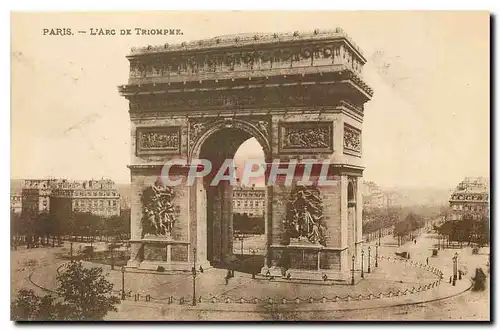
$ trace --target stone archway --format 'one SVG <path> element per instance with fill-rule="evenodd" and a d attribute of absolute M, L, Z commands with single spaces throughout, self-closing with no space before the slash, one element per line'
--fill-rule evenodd
<path fill-rule="evenodd" d="M 191 191 L 196 200 L 192 202 L 193 208 L 192 217 L 197 220 L 197 242 L 199 258 L 208 261 L 212 266 L 228 264 L 234 260 L 233 249 L 233 236 L 232 185 L 226 181 L 220 183 L 216 186 L 210 186 L 213 176 L 213 172 L 211 176 L 206 176 L 202 179 L 198 179 Z M 232 159 L 240 145 L 249 138 L 255 138 L 263 148 L 265 160 L 268 161 L 270 156 L 267 127 L 269 122 L 261 118 L 252 120 L 232 119 L 227 118 L 222 120 L 210 120 L 206 122 L 194 121 L 190 123 L 190 128 L 195 127 L 197 131 L 191 136 L 194 140 L 189 158 L 190 163 L 195 159 L 202 159 L 209 160 L 213 166 L 213 170 L 218 169 L 226 159 Z M 267 226 L 269 210 L 265 207 L 264 221 Z M 270 206 L 266 200 L 265 206 Z M 269 195 L 265 195 L 268 200 Z"/>
<path fill-rule="evenodd" d="M 267 242 L 266 259 L 261 273 L 268 275 L 320 279 L 344 279 L 349 277 L 350 263 L 349 249 L 361 241 L 361 219 L 362 201 L 359 187 L 363 171 L 361 140 L 364 105 L 372 97 L 373 91 L 362 79 L 362 70 L 366 60 L 358 48 L 341 29 L 333 31 L 315 31 L 308 33 L 263 34 L 219 37 L 174 45 L 151 46 L 133 49 L 127 57 L 130 63 L 129 82 L 118 89 L 129 102 L 132 148 L 130 169 L 132 186 L 131 209 L 131 258 L 128 264 L 130 268 L 155 269 L 159 266 L 173 270 L 190 270 L 193 264 L 207 266 L 212 258 L 224 259 L 231 244 L 229 239 L 223 241 L 219 252 L 207 247 L 207 212 L 225 214 L 231 208 L 223 206 L 231 188 L 219 188 L 217 193 L 206 194 L 206 185 L 201 177 L 194 186 L 180 185 L 165 188 L 159 181 L 165 161 L 181 158 L 187 159 L 186 165 L 170 173 L 173 179 L 185 180 L 193 159 L 203 157 L 219 160 L 229 156 L 243 137 L 255 137 L 265 151 L 266 163 L 278 162 L 285 167 L 291 167 L 296 159 L 313 159 L 317 164 L 327 160 L 328 180 L 335 185 L 313 188 L 298 188 L 279 181 L 267 187 L 267 205 L 266 224 Z M 297 211 L 291 202 L 298 194 L 314 196 L 319 212 Z M 153 233 L 151 223 L 166 223 L 166 231 Z M 295 222 L 312 222 L 310 226 L 299 226 L 298 238 L 293 237 Z M 355 199 L 348 199 L 348 184 L 352 180 Z M 319 230 L 321 235 L 320 241 L 310 232 Z M 348 216 L 351 203 L 355 217 Z M 230 221 L 225 221 L 224 228 L 230 228 Z M 211 146 L 221 154 L 210 152 Z M 348 223 L 351 218 L 356 225 Z"/>

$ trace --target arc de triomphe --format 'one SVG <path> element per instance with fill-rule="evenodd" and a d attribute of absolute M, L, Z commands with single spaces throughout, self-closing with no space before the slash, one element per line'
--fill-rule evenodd
<path fill-rule="evenodd" d="M 172 177 L 185 178 L 190 161 L 197 158 L 210 159 L 215 166 L 232 157 L 242 142 L 253 136 L 262 146 L 268 165 L 277 160 L 284 166 L 293 158 L 329 160 L 328 179 L 336 183 L 327 187 L 312 186 L 308 187 L 289 186 L 279 183 L 267 187 L 266 210 L 265 216 L 267 245 L 263 274 L 296 278 L 320 279 L 326 276 L 331 279 L 344 279 L 350 276 L 352 255 L 359 265 L 359 245 L 362 240 L 362 128 L 364 105 L 374 93 L 360 76 L 366 60 L 358 48 L 341 29 L 330 31 L 315 31 L 307 33 L 234 35 L 171 45 L 150 46 L 133 49 L 127 57 L 130 63 L 129 83 L 118 88 L 120 92 L 129 102 L 132 144 L 130 169 L 132 186 L 131 237 L 131 258 L 126 267 L 145 269 L 190 270 L 194 262 L 204 268 L 232 260 L 232 187 L 225 182 L 215 187 L 207 185 L 207 179 L 198 178 L 195 184 L 167 187 L 159 179 L 165 161 L 175 158 L 187 158 L 188 167 L 177 167 Z M 310 196 L 316 205 L 314 219 L 321 220 L 320 230 L 313 236 L 297 237 L 288 222 L 298 196 Z"/>

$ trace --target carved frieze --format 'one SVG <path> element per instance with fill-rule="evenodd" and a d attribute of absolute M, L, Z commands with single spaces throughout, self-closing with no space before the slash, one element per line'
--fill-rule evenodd
<path fill-rule="evenodd" d="M 333 89 L 314 87 L 310 87 L 306 89 L 302 87 L 289 87 L 285 89 L 277 89 L 267 88 L 247 90 L 211 91 L 186 92 L 182 93 L 171 93 L 165 98 L 146 96 L 139 96 L 131 97 L 129 105 L 131 113 L 135 113 L 155 111 L 187 110 L 196 109 L 230 109 L 232 110 L 246 108 L 300 107 L 320 107 L 324 106 L 335 107 L 347 102 L 338 99 Z M 348 107 L 362 116 L 363 112 L 362 106 L 350 103 Z"/>
<path fill-rule="evenodd" d="M 286 123 L 281 123 L 279 127 L 280 131 L 280 152 L 320 152 L 332 152 L 333 148 L 333 126 L 332 122 L 290 122 Z"/>
<path fill-rule="evenodd" d="M 136 130 L 136 155 L 153 154 L 157 154 L 180 153 L 180 127 L 151 127 L 143 128 L 141 127 Z"/>
<path fill-rule="evenodd" d="M 352 154 L 360 157 L 362 151 L 361 142 L 361 131 L 347 124 L 344 124 L 344 139 L 343 137 L 344 145 L 344 153 L 348 154 Z"/>
<path fill-rule="evenodd" d="M 325 238 L 326 227 L 323 220 L 323 210 L 322 201 L 319 189 L 315 186 L 297 186 L 291 191 L 288 203 L 285 223 L 287 233 L 289 238 L 306 239 L 311 243 L 325 245 L 326 237 Z"/>
<path fill-rule="evenodd" d="M 297 67 L 343 64 L 351 70 L 361 73 L 362 65 L 353 52 L 339 42 L 331 42 L 331 43 L 319 46 L 289 47 L 281 47 L 270 50 L 256 51 L 252 49 L 246 50 L 236 50 L 213 52 L 207 55 L 194 57 L 188 53 L 183 55 L 158 57 L 154 60 L 147 59 L 143 60 L 133 59 L 130 64 L 130 79 L 136 79 L 158 77 L 188 76 L 211 73 L 219 73 L 239 71 L 248 71 L 268 69 L 279 69 Z"/>
<path fill-rule="evenodd" d="M 166 186 L 158 179 L 153 186 L 147 188 L 143 191 L 141 200 L 143 212 L 142 225 L 144 236 L 150 235 L 152 236 L 167 237 L 171 236 L 173 227 L 176 221 L 175 213 L 176 214 L 173 202 L 174 197 L 175 197 L 173 188 Z"/>

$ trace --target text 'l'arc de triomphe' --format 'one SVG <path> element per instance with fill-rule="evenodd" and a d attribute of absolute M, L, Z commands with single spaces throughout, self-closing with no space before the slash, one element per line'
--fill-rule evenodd
<path fill-rule="evenodd" d="M 360 77 L 366 60 L 358 48 L 340 28 L 332 31 L 314 31 L 309 33 L 259 34 L 223 36 L 179 44 L 133 48 L 129 55 L 130 71 L 128 84 L 119 87 L 120 94 L 129 101 L 132 144 L 130 169 L 132 193 L 131 230 L 131 258 L 126 267 L 143 269 L 190 270 L 194 262 L 204 267 L 233 260 L 232 211 L 232 187 L 225 181 L 215 187 L 207 185 L 207 179 L 198 178 L 195 184 L 167 187 L 158 180 L 164 163 L 171 158 L 208 159 L 216 166 L 234 155 L 240 144 L 253 136 L 262 146 L 267 164 L 276 160 L 285 165 L 292 159 L 329 159 L 328 179 L 334 181 L 336 185 L 324 187 L 307 187 L 289 186 L 279 183 L 267 187 L 265 216 L 267 247 L 262 274 L 310 279 L 346 279 L 350 275 L 352 255 L 359 264 L 360 244 L 362 240 L 362 127 L 364 106 L 374 92 Z M 318 221 L 314 234 L 307 232 L 298 237 L 290 225 L 290 213 L 301 198 L 307 203 L 315 204 L 314 211 L 309 213 L 310 218 Z M 171 178 L 186 177 L 185 168 L 179 167 Z"/>

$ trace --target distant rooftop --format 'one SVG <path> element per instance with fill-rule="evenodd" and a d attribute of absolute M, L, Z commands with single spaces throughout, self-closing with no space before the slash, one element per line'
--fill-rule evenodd
<path fill-rule="evenodd" d="M 454 193 L 464 192 L 475 193 L 484 193 L 489 191 L 489 179 L 484 177 L 466 177 L 463 181 L 459 183 L 454 191 Z"/>
<path fill-rule="evenodd" d="M 49 179 L 28 179 L 24 180 L 23 188 L 54 189 L 109 189 L 114 188 L 115 184 L 111 179 L 107 179 L 103 178 L 98 180 L 93 179 L 89 180 L 76 180 L 58 179 L 53 178 Z"/>

